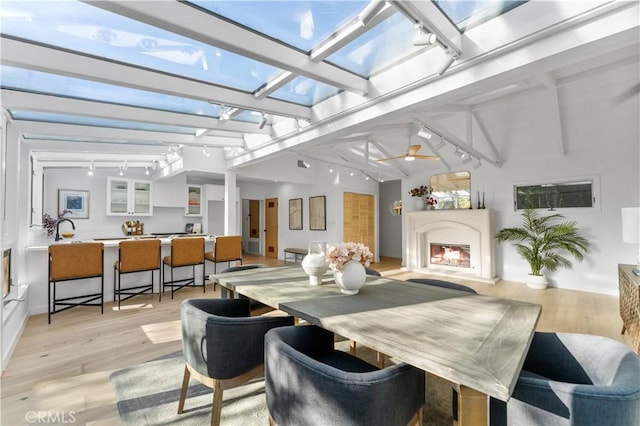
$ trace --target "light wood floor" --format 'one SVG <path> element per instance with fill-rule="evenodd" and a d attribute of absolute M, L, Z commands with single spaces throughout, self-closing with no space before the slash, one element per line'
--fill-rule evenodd
<path fill-rule="evenodd" d="M 28 424 L 29 417 L 39 413 L 57 414 L 59 421 L 72 415 L 76 424 L 115 425 L 120 424 L 109 376 L 114 371 L 162 356 L 180 349 L 179 307 L 182 299 L 194 297 L 219 297 L 219 289 L 214 293 L 210 284 L 204 294 L 201 289 L 186 289 L 179 291 L 173 301 L 167 294 L 159 304 L 157 295 L 138 296 L 124 303 L 121 312 L 114 308 L 113 302 L 105 303 L 105 315 L 100 315 L 98 308 L 84 307 L 71 309 L 53 316 L 51 325 L 47 325 L 47 313 L 30 317 L 27 326 L 1 379 L 1 410 L 0 425 Z M 630 344 L 627 336 L 620 335 L 622 324 L 620 317 L 617 297 L 550 288 L 546 290 L 532 290 L 521 284 L 502 281 L 494 285 L 459 280 L 455 281 L 475 288 L 480 293 L 541 304 L 544 308 L 537 328 L 542 331 L 563 331 L 602 335 Z M 383 258 L 380 263 L 371 266 L 386 276 L 402 280 L 426 275 L 402 272 L 399 259 Z M 262 263 L 276 265 L 284 262 L 245 254 L 244 263 Z"/>

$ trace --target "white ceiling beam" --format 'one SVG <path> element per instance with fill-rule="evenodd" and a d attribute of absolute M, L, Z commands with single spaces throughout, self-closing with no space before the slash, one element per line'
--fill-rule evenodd
<path fill-rule="evenodd" d="M 258 103 L 252 94 L 224 88 L 215 85 L 130 66 L 88 56 L 72 54 L 68 52 L 1 37 L 1 55 L 0 60 L 2 64 L 94 81 L 142 90 L 205 101 L 214 100 L 214 102 L 249 110 L 257 110 L 280 116 L 311 118 L 311 108 L 273 99 L 263 99 Z"/>
<path fill-rule="evenodd" d="M 277 75 L 270 80 L 253 94 L 256 99 L 263 99 L 265 98 L 296 78 L 297 75 L 289 71 L 282 71 Z"/>
<path fill-rule="evenodd" d="M 200 129 L 217 130 L 230 132 L 255 133 L 270 134 L 270 128 L 259 129 L 257 124 L 230 120 L 221 121 L 214 117 L 210 117 L 179 113 L 105 103 L 44 95 L 3 89 L 1 92 L 3 107 L 9 110 L 23 110 L 56 113 L 119 120 L 160 124 Z"/>
<path fill-rule="evenodd" d="M 550 120 L 551 124 L 550 126 L 556 136 L 556 140 L 559 154 L 562 156 L 566 155 L 565 136 L 564 138 L 565 133 L 563 124 L 559 98 L 558 88 L 557 88 L 555 79 L 548 73 L 543 73 L 538 76 L 538 80 L 548 89 L 547 92 L 550 98 L 550 111 L 551 115 Z"/>
<path fill-rule="evenodd" d="M 92 1 L 85 1 L 92 5 L 181 35 L 208 44 L 239 54 L 284 70 L 289 70 L 312 79 L 365 96 L 369 91 L 368 80 L 324 62 L 314 63 L 306 53 L 301 52 L 210 14 L 180 2 L 158 1 L 135 2 L 129 1 Z"/>
<path fill-rule="evenodd" d="M 236 146 L 243 146 L 243 140 L 239 138 L 225 138 L 217 136 L 205 136 L 198 138 L 194 135 L 188 135 L 140 130 L 121 129 L 53 123 L 47 123 L 18 120 L 12 120 L 15 126 L 25 139 L 45 139 L 51 137 L 77 139 L 84 140 L 88 142 L 123 143 L 154 145 L 181 144 L 199 146 L 205 145 L 213 147 Z"/>
<path fill-rule="evenodd" d="M 493 158 L 500 163 L 502 163 L 501 157 L 491 136 L 488 131 L 484 122 L 475 111 L 472 113 L 481 131 L 492 154 L 492 158 Z"/>

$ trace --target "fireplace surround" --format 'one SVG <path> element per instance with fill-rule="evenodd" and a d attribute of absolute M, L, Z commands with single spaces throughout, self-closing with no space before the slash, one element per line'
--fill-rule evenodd
<path fill-rule="evenodd" d="M 406 261 L 407 269 L 417 272 L 476 280 L 493 283 L 499 280 L 495 275 L 495 245 L 493 221 L 493 211 L 489 209 L 437 210 L 406 212 Z M 458 251 L 463 249 L 464 253 L 455 253 L 448 257 L 466 256 L 464 268 L 456 262 L 432 262 L 433 246 L 452 247 Z M 444 249 L 437 255 L 443 257 Z"/>

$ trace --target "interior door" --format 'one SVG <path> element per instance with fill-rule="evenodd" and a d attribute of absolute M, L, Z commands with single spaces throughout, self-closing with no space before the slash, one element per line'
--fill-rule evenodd
<path fill-rule="evenodd" d="M 357 242 L 362 243 L 369 247 L 375 258 L 375 219 L 374 196 L 366 194 L 361 194 L 345 192 L 343 196 L 343 240 L 346 242 Z"/>
<path fill-rule="evenodd" d="M 278 257 L 278 198 L 270 198 L 265 200 L 265 257 L 277 259 Z"/>

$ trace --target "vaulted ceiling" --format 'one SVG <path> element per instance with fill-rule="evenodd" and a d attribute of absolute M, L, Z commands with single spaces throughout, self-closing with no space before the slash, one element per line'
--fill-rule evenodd
<path fill-rule="evenodd" d="M 304 1 L 286 2 L 216 1 L 59 1 L 46 3 L 4 0 L 1 7 L 2 104 L 26 144 L 61 161 L 60 151 L 78 151 L 81 157 L 107 161 L 160 157 L 180 146 L 213 151 L 241 175 L 244 167 L 282 155 L 326 164 L 357 168 L 376 178 L 399 178 L 410 175 L 417 167 L 437 167 L 449 171 L 457 161 L 472 161 L 499 168 L 502 160 L 482 112 L 484 108 L 543 90 L 562 146 L 562 88 L 639 64 L 640 46 L 638 1 L 538 1 L 526 2 L 442 1 Z M 610 94 L 614 102 L 638 101 L 638 75 L 625 73 L 624 90 Z M 413 144 L 419 146 L 417 154 L 440 157 L 439 161 L 423 160 L 407 162 L 402 158 Z"/>

